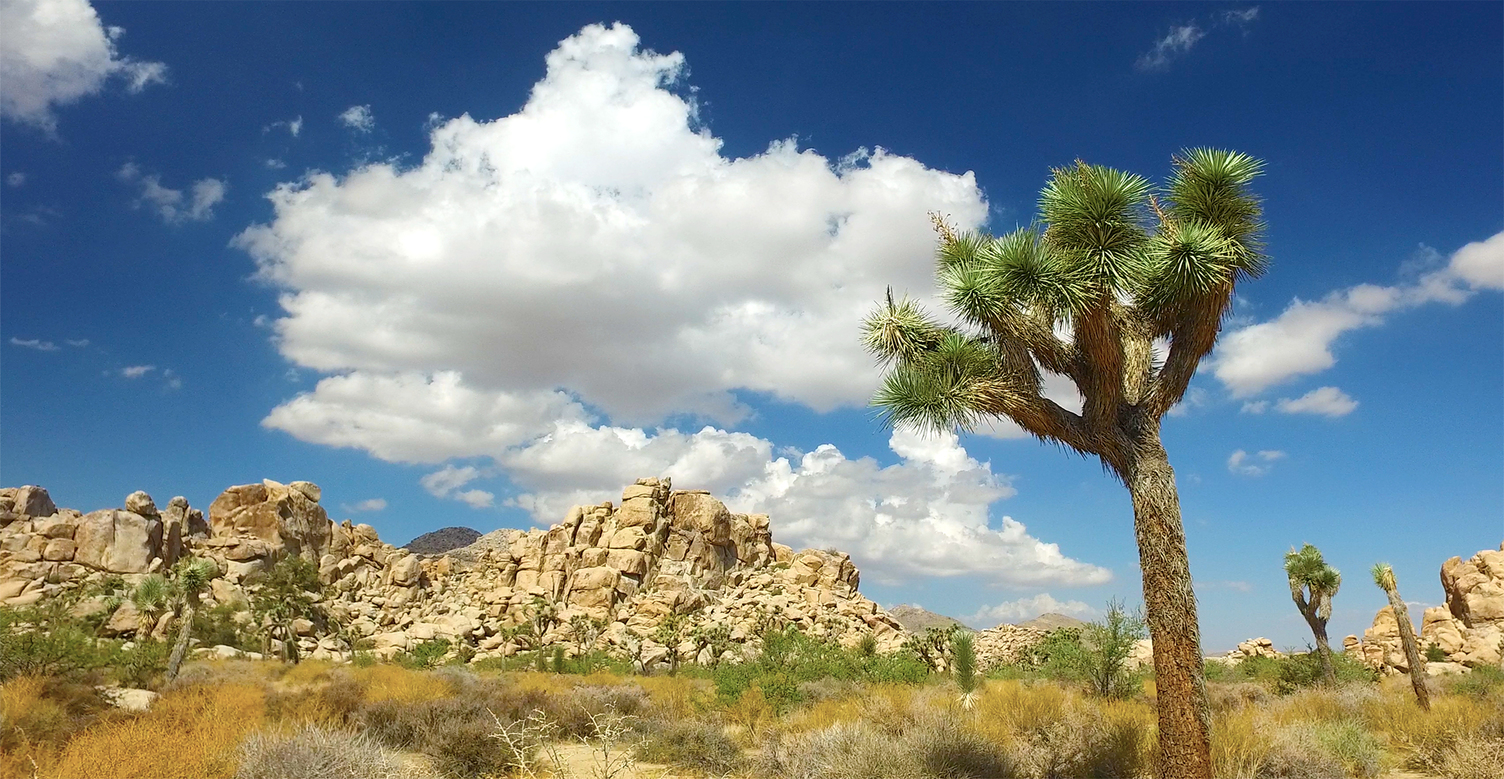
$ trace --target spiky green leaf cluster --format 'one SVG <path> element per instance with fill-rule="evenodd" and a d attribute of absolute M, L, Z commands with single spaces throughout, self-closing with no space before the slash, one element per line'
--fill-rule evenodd
<path fill-rule="evenodd" d="M 1144 177 L 1106 167 L 1081 163 L 1055 170 L 1039 197 L 1040 223 L 999 236 L 955 232 L 941 222 L 936 271 L 940 297 L 958 322 L 947 326 L 907 298 L 895 302 L 892 293 L 864 323 L 863 343 L 889 370 L 874 400 L 886 422 L 935 429 L 970 428 L 988 416 L 1011 416 L 1033 434 L 1058 440 L 1058 415 L 1040 398 L 1040 369 L 1070 375 L 1087 395 L 1090 409 L 1113 409 L 1114 402 L 1151 403 L 1160 415 L 1182 395 L 1198 361 L 1211 350 L 1236 280 L 1258 276 L 1265 269 L 1260 205 L 1247 187 L 1263 168 L 1258 160 L 1238 152 L 1191 148 L 1174 159 L 1171 179 L 1156 193 Z M 1124 338 L 1168 338 L 1176 351 L 1158 390 L 1128 394 L 1124 387 L 1154 387 L 1159 363 L 1124 363 Z M 1068 328 L 1075 333 L 1075 342 L 1061 341 L 1055 333 Z M 1118 418 L 1116 409 L 1099 412 L 1098 423 Z"/>
<path fill-rule="evenodd" d="M 1285 555 L 1284 566 L 1290 580 L 1312 590 L 1335 594 L 1340 587 L 1341 579 L 1340 572 L 1326 563 L 1319 549 L 1307 542 L 1299 551 L 1293 550 Z"/>

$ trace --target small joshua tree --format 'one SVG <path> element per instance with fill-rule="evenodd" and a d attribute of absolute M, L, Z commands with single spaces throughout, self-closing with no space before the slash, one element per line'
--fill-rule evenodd
<path fill-rule="evenodd" d="M 680 661 L 678 648 L 684 637 L 684 624 L 682 618 L 677 614 L 670 613 L 666 616 L 654 632 L 653 640 L 669 649 L 670 675 L 676 675 Z"/>
<path fill-rule="evenodd" d="M 953 678 L 962 694 L 960 700 L 963 709 L 970 710 L 974 707 L 979 684 L 973 634 L 965 631 L 957 631 L 951 639 L 952 663 Z"/>
<path fill-rule="evenodd" d="M 1392 608 L 1398 625 L 1401 641 L 1409 665 L 1409 675 L 1419 704 L 1424 710 L 1430 708 L 1428 691 L 1426 687 L 1427 674 L 1405 603 L 1398 592 L 1396 580 L 1391 566 L 1386 563 L 1378 563 L 1371 569 L 1375 583 L 1384 590 Z"/>
<path fill-rule="evenodd" d="M 171 588 L 166 578 L 159 574 L 152 574 L 141 580 L 129 594 L 129 601 L 138 613 L 138 622 L 136 640 L 142 641 L 151 639 L 154 628 L 161 616 L 169 610 L 171 603 Z"/>
<path fill-rule="evenodd" d="M 252 613 L 262 634 L 265 653 L 270 654 L 273 640 L 281 641 L 283 659 L 295 664 L 300 660 L 295 621 L 301 619 L 312 619 L 320 615 L 320 608 L 315 598 L 322 590 L 317 568 L 312 562 L 296 556 L 290 556 L 279 561 L 260 577 L 259 588 L 251 601 Z"/>
<path fill-rule="evenodd" d="M 1332 601 L 1341 584 L 1340 572 L 1326 563 L 1318 548 L 1308 543 L 1298 551 L 1293 549 L 1284 556 L 1284 566 L 1288 577 L 1292 598 L 1314 634 L 1324 679 L 1328 685 L 1335 686 L 1336 678 L 1326 628 L 1327 623 L 1331 615 Z"/>
<path fill-rule="evenodd" d="M 200 607 L 200 597 L 218 571 L 217 567 L 212 561 L 200 559 L 182 559 L 173 567 L 171 584 L 179 620 L 178 636 L 168 662 L 165 678 L 167 682 L 173 681 L 177 676 L 190 642 L 194 622 Z"/>

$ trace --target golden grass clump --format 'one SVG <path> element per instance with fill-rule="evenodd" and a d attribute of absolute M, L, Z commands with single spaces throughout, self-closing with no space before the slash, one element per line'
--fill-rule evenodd
<path fill-rule="evenodd" d="M 451 685 L 441 676 L 427 672 L 409 670 L 396 665 L 382 664 L 363 668 L 352 669 L 352 674 L 365 688 L 364 697 L 367 702 L 397 701 L 411 703 L 420 703 L 447 697 L 452 694 Z"/>
<path fill-rule="evenodd" d="M 58 753 L 57 737 L 64 734 L 68 727 L 68 715 L 63 706 L 42 696 L 47 680 L 43 678 L 22 676 L 0 685 L 0 777 L 6 779 L 32 776 L 37 771 L 50 769 Z"/>
<path fill-rule="evenodd" d="M 313 685 L 328 681 L 331 673 L 337 667 L 327 660 L 303 660 L 282 674 L 279 681 L 283 687 L 297 687 Z"/>
<path fill-rule="evenodd" d="M 658 714 L 669 719 L 680 719 L 693 716 L 707 707 L 710 694 L 708 682 L 680 676 L 649 676 L 636 678 L 632 681 L 647 694 L 649 701 Z M 599 674 L 586 678 L 587 682 Z"/>
<path fill-rule="evenodd" d="M 51 774 L 71 779 L 228 779 L 236 770 L 236 752 L 244 735 L 260 726 L 264 719 L 264 693 L 261 685 L 227 684 L 181 688 L 164 694 L 147 712 L 131 717 L 107 720 L 78 734 L 63 751 Z"/>

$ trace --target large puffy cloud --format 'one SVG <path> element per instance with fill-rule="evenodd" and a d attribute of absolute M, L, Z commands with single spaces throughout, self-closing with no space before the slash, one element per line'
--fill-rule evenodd
<path fill-rule="evenodd" d="M 55 108 L 100 92 L 111 77 L 122 77 L 131 92 L 139 92 L 149 84 L 164 82 L 167 68 L 163 63 L 138 61 L 119 55 L 114 42 L 125 32 L 121 27 L 104 28 L 94 8 L 85 0 L 8 0 L 0 5 L 0 115 L 50 131 L 56 128 Z"/>
<path fill-rule="evenodd" d="M 730 424 L 743 413 L 728 392 L 737 389 L 761 391 L 820 410 L 863 402 L 876 384 L 876 370 L 857 342 L 859 321 L 889 283 L 909 291 L 929 290 L 933 239 L 925 212 L 945 212 L 965 228 L 981 223 L 987 208 L 972 175 L 937 172 L 912 159 L 878 151 L 832 160 L 783 140 L 751 158 L 724 158 L 718 140 L 695 124 L 695 105 L 671 90 L 683 70 L 683 57 L 640 51 L 635 33 L 622 25 L 588 27 L 549 54 L 547 73 L 519 113 L 488 122 L 461 116 L 433 128 L 431 152 L 413 169 L 375 163 L 341 177 L 319 173 L 272 192 L 275 219 L 246 230 L 236 241 L 256 258 L 262 277 L 281 287 L 286 315 L 275 324 L 282 354 L 299 365 L 322 371 L 386 375 L 456 371 L 481 391 L 535 392 L 566 388 L 619 422 L 640 423 L 685 411 Z"/>
<path fill-rule="evenodd" d="M 1364 284 L 1331 293 L 1319 301 L 1294 300 L 1276 319 L 1236 329 L 1224 336 L 1208 364 L 1216 378 L 1228 388 L 1234 397 L 1249 397 L 1296 377 L 1318 373 L 1336 365 L 1332 347 L 1337 338 L 1352 330 L 1380 325 L 1388 314 L 1434 302 L 1458 305 L 1480 290 L 1504 290 L 1504 231 L 1483 241 L 1470 243 L 1455 252 L 1444 267 L 1424 274 L 1412 282 L 1391 286 Z"/>
<path fill-rule="evenodd" d="M 275 343 L 290 362 L 331 375 L 271 412 L 262 424 L 316 443 L 360 448 L 389 461 L 440 464 L 455 458 L 483 458 L 484 467 L 446 465 L 422 481 L 432 494 L 470 502 L 470 481 L 503 474 L 517 490 L 508 501 L 544 523 L 558 521 L 570 505 L 614 498 L 624 483 L 645 475 L 670 475 L 678 486 L 711 489 L 739 510 L 769 513 L 781 542 L 849 549 L 870 576 L 895 581 L 918 575 L 978 575 L 999 584 L 1096 583 L 1111 578 L 1107 570 L 1068 558 L 1009 517 L 989 525 L 989 507 L 1013 490 L 950 437 L 935 440 L 895 433 L 896 466 L 847 457 L 831 445 L 797 456 L 776 456 L 773 441 L 711 425 L 694 432 L 649 428 L 678 413 L 732 425 L 747 413 L 733 393 L 750 389 L 821 411 L 864 402 L 878 382 L 877 370 L 859 346 L 859 323 L 889 283 L 909 294 L 929 291 L 934 236 L 925 214 L 937 210 L 965 229 L 980 225 L 988 209 L 972 175 L 934 171 L 908 157 L 862 150 L 835 161 L 782 140 L 745 159 L 722 156 L 720 141 L 698 125 L 695 104 L 674 90 L 685 66 L 681 55 L 643 52 L 629 27 L 588 26 L 548 55 L 547 72 L 519 113 L 486 122 L 464 116 L 433 126 L 429 154 L 413 168 L 377 162 L 342 175 L 316 173 L 272 191 L 273 220 L 245 230 L 235 241 L 255 258 L 262 278 L 283 290 Z"/>

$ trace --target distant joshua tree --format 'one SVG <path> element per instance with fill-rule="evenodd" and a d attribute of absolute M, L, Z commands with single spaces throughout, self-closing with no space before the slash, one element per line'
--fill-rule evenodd
<path fill-rule="evenodd" d="M 168 662 L 165 679 L 168 683 L 176 679 L 190 642 L 194 622 L 200 607 L 200 598 L 218 571 L 217 567 L 212 561 L 203 559 L 183 559 L 172 568 L 172 588 L 179 621 L 178 636 Z"/>
<path fill-rule="evenodd" d="M 1132 501 L 1158 690 L 1159 775 L 1167 777 L 1211 777 L 1210 708 L 1205 687 L 1197 614 L 1174 475 L 1160 437 L 1161 418 L 1183 397 L 1201 359 L 1213 350 L 1236 283 L 1264 273 L 1261 208 L 1248 186 L 1262 171 L 1262 162 L 1232 150 L 1192 149 L 1174 158 L 1171 180 L 1156 196 L 1146 178 L 1085 162 L 1054 170 L 1040 197 L 1040 223 L 1000 236 L 957 232 L 935 215 L 939 241 L 937 278 L 944 300 L 962 324 L 934 320 L 913 301 L 888 299 L 864 324 L 864 343 L 890 369 L 874 399 L 889 424 L 943 430 L 972 428 L 985 421 L 1006 417 L 1040 439 L 1095 457 L 1128 488 Z M 1045 396 L 1041 380 L 1045 372 L 1070 378 L 1085 398 L 1082 413 L 1073 413 Z"/>
<path fill-rule="evenodd" d="M 1326 563 L 1318 548 L 1308 543 L 1298 551 L 1293 549 L 1285 555 L 1284 561 L 1293 600 L 1313 632 L 1325 682 L 1335 687 L 1336 679 L 1326 628 L 1327 623 L 1331 615 L 1332 601 L 1341 584 L 1340 572 Z"/>
<path fill-rule="evenodd" d="M 1430 706 L 1426 681 L 1427 677 L 1424 660 L 1420 652 L 1406 605 L 1398 592 L 1397 583 L 1391 566 L 1386 563 L 1376 563 L 1372 570 L 1374 581 L 1386 593 L 1398 625 L 1401 641 L 1408 663 L 1410 679 L 1419 704 L 1424 709 L 1429 710 Z"/>

